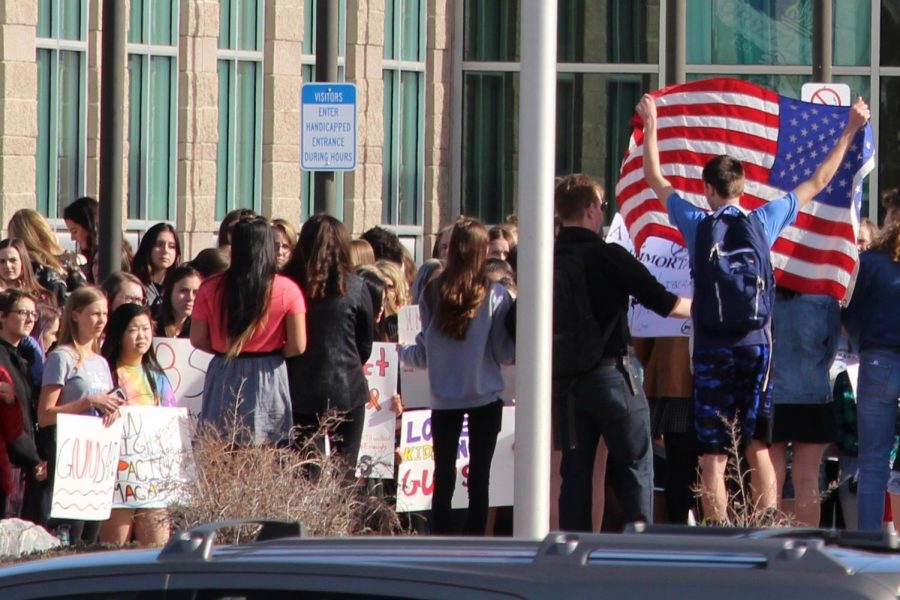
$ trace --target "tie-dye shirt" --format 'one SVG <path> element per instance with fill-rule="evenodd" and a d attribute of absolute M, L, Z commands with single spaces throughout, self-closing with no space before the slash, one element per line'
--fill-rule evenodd
<path fill-rule="evenodd" d="M 118 386 L 124 391 L 129 405 L 138 406 L 176 406 L 177 402 L 171 385 L 164 373 L 152 373 L 157 392 L 154 394 L 145 370 L 140 366 L 134 366 L 120 365 L 117 369 Z"/>

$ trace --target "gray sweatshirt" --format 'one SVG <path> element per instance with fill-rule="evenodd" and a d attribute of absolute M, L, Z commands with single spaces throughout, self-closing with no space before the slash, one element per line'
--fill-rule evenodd
<path fill-rule="evenodd" d="M 505 318 L 512 305 L 512 300 L 508 292 L 499 284 L 493 283 L 470 326 L 464 340 L 455 340 L 438 331 L 433 320 L 433 315 L 423 296 L 419 303 L 422 330 L 417 336 L 415 345 L 404 346 L 400 351 L 400 362 L 420 368 L 427 368 L 430 382 L 430 408 L 440 410 L 474 408 L 488 404 L 499 398 L 504 386 L 500 368 L 500 364 L 512 364 L 515 357 L 515 346 L 505 327 Z"/>

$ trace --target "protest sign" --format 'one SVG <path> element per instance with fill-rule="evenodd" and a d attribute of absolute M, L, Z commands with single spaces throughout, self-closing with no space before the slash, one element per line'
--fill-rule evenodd
<path fill-rule="evenodd" d="M 693 294 L 689 254 L 687 248 L 671 241 L 649 236 L 642 247 L 638 258 L 658 281 L 669 291 L 681 297 L 692 298 Z M 632 299 L 629 314 L 629 327 L 634 337 L 677 337 L 690 335 L 691 319 L 675 317 L 663 318 Z"/>
<path fill-rule="evenodd" d="M 415 344 L 415 339 L 421 328 L 420 314 L 418 305 L 408 305 L 400 308 L 398 314 L 398 335 L 399 343 L 403 345 Z"/>
<path fill-rule="evenodd" d="M 402 512 L 428 510 L 431 506 L 431 498 L 434 486 L 434 469 L 431 424 L 431 411 L 426 410 L 404 411 L 401 434 L 401 463 L 398 468 L 397 511 Z M 502 425 L 492 463 L 490 478 L 490 506 L 504 506 L 513 504 L 514 440 L 515 407 L 504 407 Z M 458 453 L 456 485 L 452 502 L 453 508 L 465 508 L 468 504 L 467 482 L 469 462 L 468 429 L 464 421 Z"/>
<path fill-rule="evenodd" d="M 84 520 L 105 520 L 109 518 L 112 505 L 113 489 L 120 450 L 122 422 L 119 418 L 107 428 L 99 417 L 67 414 L 57 414 L 56 466 L 51 507 L 51 517 Z"/>
<path fill-rule="evenodd" d="M 394 463 L 396 415 L 392 407 L 392 398 L 397 392 L 399 358 L 395 344 L 378 342 L 373 345 L 371 356 L 363 368 L 369 387 L 369 401 L 366 406 L 364 427 L 357 464 L 357 476 L 384 479 L 394 479 Z"/>
<path fill-rule="evenodd" d="M 614 215 L 604 240 L 608 243 L 614 243 L 626 248 L 633 256 L 635 253 L 635 249 L 624 220 L 619 212 Z"/>
<path fill-rule="evenodd" d="M 179 338 L 154 338 L 153 343 L 157 358 L 172 386 L 179 406 L 187 408 L 190 414 L 195 418 L 199 415 L 202 405 L 202 395 L 207 367 L 213 355 L 193 347 L 189 339 Z"/>
<path fill-rule="evenodd" d="M 128 406 L 120 408 L 122 427 L 120 451 L 113 495 L 113 508 L 160 508 L 168 506 L 182 497 L 187 482 L 194 477 L 187 408 L 144 406 Z"/>

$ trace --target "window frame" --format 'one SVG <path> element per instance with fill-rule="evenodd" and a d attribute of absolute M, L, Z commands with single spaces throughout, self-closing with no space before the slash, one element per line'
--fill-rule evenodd
<path fill-rule="evenodd" d="M 140 116 L 141 147 L 138 161 L 141 165 L 139 187 L 141 191 L 137 214 L 131 214 L 131 157 L 129 156 L 129 179 L 126 183 L 127 209 L 127 229 L 146 229 L 147 225 L 161 221 L 174 222 L 177 206 L 178 112 L 179 82 L 179 57 L 180 17 L 179 2 L 173 0 L 171 31 L 173 45 L 162 45 L 149 42 L 126 42 L 126 67 L 131 56 L 141 57 L 141 106 L 138 112 Z M 163 57 L 172 59 L 170 64 L 169 115 L 168 133 L 169 137 L 168 166 L 169 173 L 165 217 L 158 220 L 149 216 L 151 199 L 149 194 L 150 128 L 151 67 L 153 57 Z M 146 30 L 146 37 L 142 31 L 139 38 L 152 40 L 152 7 L 162 0 L 143 0 L 142 22 Z M 129 117 L 135 114 L 134 108 L 129 105 Z M 127 92 L 131 98 L 131 87 Z M 129 142 L 129 155 L 132 150 Z"/>
<path fill-rule="evenodd" d="M 47 90 L 47 112 L 49 120 L 47 128 L 47 161 L 42 170 L 40 153 L 41 137 L 40 107 L 42 101 L 40 73 L 36 85 L 38 122 L 35 153 L 35 190 L 36 208 L 53 221 L 62 222 L 62 210 L 64 206 L 60 199 L 59 178 L 60 145 L 59 132 L 61 110 L 60 86 L 60 56 L 62 52 L 76 53 L 79 59 L 78 128 L 76 134 L 78 151 L 76 173 L 78 179 L 74 196 L 70 202 L 86 194 L 87 184 L 88 100 L 87 88 L 88 66 L 88 27 L 89 9 L 87 0 L 79 0 L 79 28 L 80 40 L 64 39 L 61 34 L 61 0 L 50 0 L 50 14 L 46 16 L 50 21 L 51 37 L 39 37 L 40 28 L 36 26 L 35 49 L 35 65 L 39 63 L 39 54 L 43 51 L 49 52 L 49 78 Z M 38 181 L 43 174 L 47 178 L 46 198 L 40 198 Z"/>
<path fill-rule="evenodd" d="M 220 129 L 218 145 L 226 144 L 225 158 L 226 162 L 226 189 L 220 193 L 218 182 L 219 178 L 218 172 L 221 167 L 218 148 L 216 157 L 217 177 L 215 197 L 214 220 L 217 224 L 231 211 L 237 208 L 249 208 L 257 212 L 261 212 L 262 198 L 263 113 L 265 100 L 263 82 L 264 71 L 265 21 L 265 2 L 261 0 L 219 0 L 230 3 L 230 20 L 228 32 L 228 48 L 217 47 L 216 59 L 218 72 L 221 63 L 228 63 L 229 83 L 228 94 L 224 101 L 227 108 L 228 132 L 237 131 L 238 123 L 238 100 L 235 92 L 239 68 L 242 63 L 251 63 L 256 66 L 254 88 L 255 110 L 253 121 L 254 135 L 253 156 L 253 196 L 249 203 L 238 203 L 236 199 L 237 161 L 238 155 L 231 138 L 224 140 Z M 247 2 L 255 2 L 257 7 L 256 34 L 257 50 L 247 50 L 239 48 L 241 6 Z M 219 95 L 216 108 L 221 111 L 224 99 Z M 222 23 L 220 23 L 218 38 L 222 37 Z M 220 201 L 225 207 L 220 213 Z"/>

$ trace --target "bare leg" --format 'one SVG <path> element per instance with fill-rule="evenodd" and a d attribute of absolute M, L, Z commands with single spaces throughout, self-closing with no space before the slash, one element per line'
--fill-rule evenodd
<path fill-rule="evenodd" d="M 699 460 L 701 472 L 701 501 L 704 513 L 704 518 L 711 523 L 725 523 L 727 519 L 727 502 L 724 477 L 727 464 L 727 456 L 723 454 L 702 454 Z"/>
<path fill-rule="evenodd" d="M 165 508 L 159 509 L 138 509 L 135 513 L 134 521 L 135 539 L 141 546 L 162 546 L 168 541 L 170 534 L 170 524 L 168 512 Z"/>
<path fill-rule="evenodd" d="M 750 465 L 751 471 L 751 488 L 755 509 L 762 510 L 776 507 L 776 479 L 774 467 L 770 455 L 768 445 L 757 440 L 752 440 L 745 451 L 745 455 Z"/>
<path fill-rule="evenodd" d="M 130 541 L 134 519 L 135 510 L 123 508 L 113 508 L 111 512 L 109 519 L 101 524 L 99 539 L 101 543 L 107 544 L 124 545 Z"/>
<path fill-rule="evenodd" d="M 786 479 L 787 455 L 787 442 L 780 442 L 778 443 L 773 443 L 769 450 L 772 463 L 774 468 L 776 481 L 776 505 L 779 510 L 783 510 L 783 490 Z"/>
<path fill-rule="evenodd" d="M 821 519 L 821 493 L 819 484 L 820 467 L 827 444 L 795 443 L 793 445 L 793 458 L 792 477 L 795 493 L 795 515 L 799 523 L 813 527 L 818 527 Z"/>

